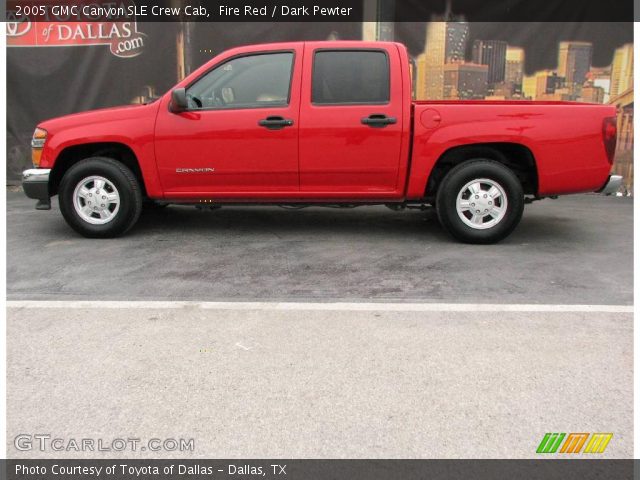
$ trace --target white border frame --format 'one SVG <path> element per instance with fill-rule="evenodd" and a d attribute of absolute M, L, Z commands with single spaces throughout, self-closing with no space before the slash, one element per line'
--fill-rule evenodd
<path fill-rule="evenodd" d="M 0 284 L 2 304 L 2 309 L 0 313 L 0 326 L 3 333 L 0 346 L 0 444 L 4 447 L 0 458 L 5 459 L 7 455 L 6 444 L 6 356 L 6 330 L 7 326 L 6 317 L 6 258 L 7 254 L 6 233 L 6 213 L 7 209 L 6 200 L 6 180 L 7 146 L 6 124 L 7 110 L 6 104 L 7 96 L 7 83 L 6 78 L 7 74 L 6 45 L 6 26 L 5 22 L 0 21 L 0 73 L 0 119 L 0 159 L 4 159 L 0 173 L 1 195 L 0 203 L 3 211 L 0 221 L 0 243 L 2 254 L 0 261 Z"/>

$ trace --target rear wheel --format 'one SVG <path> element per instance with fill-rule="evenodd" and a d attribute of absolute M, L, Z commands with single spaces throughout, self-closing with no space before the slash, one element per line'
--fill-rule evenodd
<path fill-rule="evenodd" d="M 142 197 L 139 184 L 133 173 L 126 166 L 112 159 L 103 157 L 93 157 L 81 161 L 70 168 L 63 177 L 59 187 L 59 203 L 62 214 L 69 225 L 80 234 L 92 238 L 110 238 L 126 233 L 138 220 L 142 207 Z"/>
<path fill-rule="evenodd" d="M 436 208 L 440 222 L 445 229 L 458 240 L 468 243 L 484 244 L 497 242 L 503 239 L 513 231 L 521 219 L 524 207 L 524 195 L 521 183 L 514 173 L 502 164 L 492 160 L 478 159 L 465 162 L 453 168 L 445 177 L 439 187 L 436 199 Z"/>

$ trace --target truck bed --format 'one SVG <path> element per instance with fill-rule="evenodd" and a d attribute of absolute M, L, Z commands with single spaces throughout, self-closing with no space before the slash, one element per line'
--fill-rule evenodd
<path fill-rule="evenodd" d="M 603 127 L 605 119 L 616 116 L 615 106 L 572 102 L 492 101 L 475 100 L 451 101 L 412 101 L 414 142 L 411 160 L 411 172 L 408 191 L 408 197 L 416 197 L 423 194 L 422 190 L 427 179 L 421 172 L 431 172 L 436 161 L 444 154 L 452 149 L 474 144 L 511 144 L 521 146 L 524 155 L 530 156 L 535 163 L 538 174 L 536 194 L 542 196 L 558 195 L 567 193 L 590 192 L 601 188 L 611 169 L 603 141 Z"/>

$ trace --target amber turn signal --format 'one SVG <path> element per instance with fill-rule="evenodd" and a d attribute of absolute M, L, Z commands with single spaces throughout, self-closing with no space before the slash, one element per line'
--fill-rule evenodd
<path fill-rule="evenodd" d="M 41 159 L 42 154 L 42 150 L 46 140 L 47 135 L 46 131 L 40 128 L 36 128 L 33 135 L 31 143 L 32 151 L 32 162 L 34 167 L 39 167 Z"/>

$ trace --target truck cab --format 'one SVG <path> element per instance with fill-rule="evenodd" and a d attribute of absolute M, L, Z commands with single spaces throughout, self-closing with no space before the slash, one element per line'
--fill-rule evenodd
<path fill-rule="evenodd" d="M 395 45 L 362 45 L 351 42 L 336 42 L 329 46 L 323 42 L 266 45 L 251 49 L 241 48 L 228 51 L 213 65 L 207 65 L 178 85 L 179 97 L 167 96 L 161 100 L 155 129 L 156 161 L 163 194 L 172 198 L 268 198 L 272 200 L 289 200 L 299 198 L 308 200 L 402 199 L 404 187 L 401 168 L 406 161 L 401 155 L 403 147 L 407 148 L 410 117 L 410 85 L 403 81 L 403 66 L 407 66 L 406 51 Z"/>

